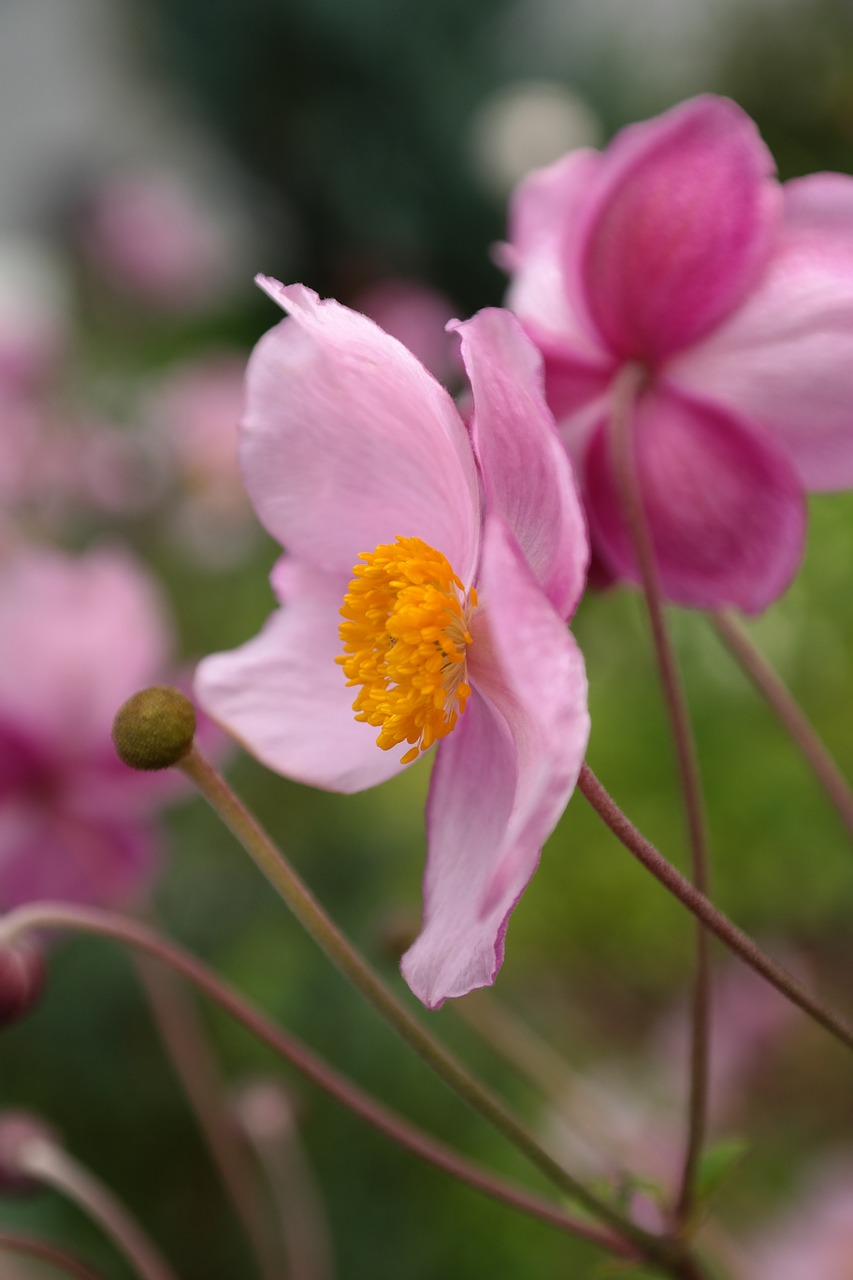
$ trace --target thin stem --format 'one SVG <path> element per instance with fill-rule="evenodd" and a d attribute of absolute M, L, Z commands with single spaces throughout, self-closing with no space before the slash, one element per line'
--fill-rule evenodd
<path fill-rule="evenodd" d="M 193 1001 L 183 986 L 175 982 L 168 970 L 141 955 L 136 957 L 136 970 L 161 1039 L 229 1196 L 257 1260 L 258 1268 L 264 1280 L 281 1280 L 281 1261 L 271 1239 L 259 1200 L 257 1183 L 242 1136 L 231 1118 L 224 1097 L 225 1092 L 215 1060 Z"/>
<path fill-rule="evenodd" d="M 15 1233 L 0 1231 L 0 1251 L 4 1250 L 32 1257 L 48 1263 L 79 1280 L 103 1280 L 102 1275 L 94 1270 L 75 1255 L 37 1238 Z"/>
<path fill-rule="evenodd" d="M 613 391 L 611 433 L 613 456 L 621 501 L 639 569 L 653 640 L 653 645 L 673 739 L 685 811 L 694 887 L 707 897 L 709 889 L 709 861 L 707 831 L 698 762 L 683 686 L 665 617 L 662 592 L 653 542 L 638 475 L 631 425 L 635 397 L 646 375 L 640 365 L 627 365 L 617 378 Z M 707 1131 L 708 1113 L 711 994 L 709 937 L 700 921 L 695 931 L 695 970 L 692 1002 L 690 1072 L 687 1139 L 675 1209 L 676 1222 L 682 1227 L 688 1221 L 693 1205 L 695 1181 Z"/>
<path fill-rule="evenodd" d="M 764 953 L 752 939 L 734 924 L 703 895 L 636 829 L 610 796 L 586 763 L 578 779 L 578 788 L 613 833 L 647 870 L 724 944 L 729 950 L 756 971 L 848 1048 L 853 1049 L 853 1027 L 806 990 L 795 977 Z"/>
<path fill-rule="evenodd" d="M 268 1019 L 238 992 L 198 960 L 145 925 L 116 914 L 92 908 L 76 907 L 61 903 L 43 902 L 16 908 L 0 920 L 0 940 L 10 941 L 33 930 L 60 929 L 104 936 L 145 952 L 171 967 L 226 1010 L 234 1018 L 310 1081 L 372 1126 L 426 1162 L 496 1200 L 621 1257 L 635 1257 L 646 1249 L 577 1219 L 539 1197 L 501 1179 L 442 1144 L 363 1091 L 296 1039 Z M 661 1254 L 654 1237 L 650 1237 L 651 1252 Z"/>
<path fill-rule="evenodd" d="M 288 1280 L 334 1280 L 335 1271 L 329 1225 L 321 1193 L 299 1134 L 296 1117 L 286 1092 L 276 1081 L 268 1080 L 255 1082 L 243 1093 L 237 1108 L 237 1115 L 246 1136 L 266 1177 L 278 1214 L 284 1249 L 288 1259 Z"/>
<path fill-rule="evenodd" d="M 614 1122 L 613 1100 L 607 1092 L 565 1060 L 557 1050 L 491 993 L 482 992 L 463 1001 L 454 1002 L 454 1013 L 487 1044 L 523 1075 L 557 1111 L 570 1130 L 572 1141 L 581 1147 L 590 1161 L 621 1175 L 632 1171 L 632 1158 L 626 1150 L 625 1136 Z"/>
<path fill-rule="evenodd" d="M 96 1221 L 143 1280 L 175 1280 L 175 1274 L 145 1232 L 110 1190 L 62 1149 L 44 1137 L 36 1137 L 22 1144 L 16 1159 L 21 1171 L 58 1190 Z"/>
<path fill-rule="evenodd" d="M 223 779 L 194 747 L 179 765 L 193 781 L 283 899 L 294 915 L 334 964 L 435 1073 L 469 1105 L 496 1128 L 562 1192 L 626 1239 L 633 1241 L 648 1256 L 661 1253 L 660 1242 L 624 1217 L 565 1170 L 539 1143 L 530 1131 L 508 1111 L 502 1102 L 468 1071 L 401 1003 L 329 917 L 264 830 Z"/>
<path fill-rule="evenodd" d="M 765 698 L 820 782 L 839 815 L 849 835 L 853 839 L 853 792 L 838 766 L 803 711 L 777 673 L 754 645 L 744 629 L 730 611 L 715 611 L 709 615 L 711 622 L 720 638 L 739 663 L 754 685 Z"/>

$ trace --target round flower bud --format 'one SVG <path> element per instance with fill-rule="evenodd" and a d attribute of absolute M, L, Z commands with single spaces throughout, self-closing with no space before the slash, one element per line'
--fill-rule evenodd
<path fill-rule="evenodd" d="M 112 737 L 119 758 L 131 768 L 143 771 L 163 770 L 178 764 L 189 752 L 192 746 L 196 727 L 195 711 L 189 699 L 177 689 L 169 687 L 152 687 L 136 694 L 123 704 L 116 715 L 113 726 Z"/>
<path fill-rule="evenodd" d="M 13 1195 L 28 1195 L 39 1191 L 41 1183 L 26 1171 L 24 1153 L 29 1144 L 42 1143 L 56 1144 L 56 1136 L 44 1122 L 34 1114 L 21 1110 L 6 1112 L 0 1116 L 0 1194 Z"/>
<path fill-rule="evenodd" d="M 26 1014 L 36 1002 L 40 994 L 44 979 L 44 964 L 41 952 L 32 941 L 20 941 L 12 944 L 0 944 L 0 1028 L 10 1025 Z"/>

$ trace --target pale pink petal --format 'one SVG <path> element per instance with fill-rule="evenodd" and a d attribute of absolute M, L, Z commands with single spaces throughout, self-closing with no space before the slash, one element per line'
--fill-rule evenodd
<path fill-rule="evenodd" d="M 464 582 L 470 582 L 476 558 L 479 527 L 478 483 L 467 434 L 451 398 L 407 349 L 367 319 L 333 301 L 321 301 L 309 290 L 258 278 L 266 291 L 293 316 L 262 337 L 249 362 L 241 459 L 247 487 L 261 520 L 297 559 L 333 573 L 349 573 L 360 554 L 402 536 L 418 536 L 445 555 Z"/>
<path fill-rule="evenodd" d="M 738 311 L 697 347 L 677 358 L 667 370 L 668 378 L 762 425 L 786 452 L 807 489 L 827 490 L 853 486 L 853 178 L 837 174 L 819 174 L 784 185 L 784 224 L 772 261 L 760 284 Z"/>
<path fill-rule="evenodd" d="M 652 120 L 623 129 L 604 154 L 586 214 L 566 244 L 567 280 L 571 280 L 575 253 L 579 255 L 587 305 L 603 338 L 618 355 L 654 364 L 705 335 L 746 297 L 764 267 L 778 220 L 779 187 L 772 179 L 774 164 L 752 121 L 732 101 L 707 95 L 689 101 Z"/>
<path fill-rule="evenodd" d="M 638 471 L 665 597 L 677 603 L 699 607 L 736 606 L 748 612 L 758 612 L 783 593 L 801 560 L 806 518 L 802 488 L 789 463 L 771 442 L 727 413 L 666 390 L 652 389 L 643 395 L 637 407 L 633 427 Z M 605 562 L 617 576 L 636 582 L 639 578 L 611 461 L 609 436 L 603 425 L 593 438 L 586 458 L 585 493 L 592 537 Z"/>
<path fill-rule="evenodd" d="M 585 583 L 588 558 L 586 527 L 571 466 L 542 393 L 542 358 L 509 311 L 488 308 L 458 327 L 462 340 L 462 354 L 474 395 L 474 410 L 471 428 L 474 447 L 481 467 L 486 508 L 505 521 L 513 533 L 533 573 L 560 616 L 566 618 L 578 604 Z"/>
<path fill-rule="evenodd" d="M 482 610 L 474 619 L 469 671 L 474 689 L 468 708 L 452 734 L 440 743 L 431 784 L 427 815 L 429 851 L 424 883 L 424 920 L 421 934 L 403 958 L 402 971 L 413 992 L 430 1008 L 493 981 L 502 962 L 508 919 L 538 864 L 541 847 L 554 828 L 573 789 L 584 757 L 589 729 L 584 663 L 573 639 L 536 584 L 508 530 L 496 519 L 487 521 L 480 586 Z"/>
<path fill-rule="evenodd" d="M 355 721 L 352 705 L 356 691 L 348 688 L 340 666 L 334 660 L 343 651 L 338 632 L 341 605 L 348 581 L 284 559 L 275 569 L 275 585 L 284 605 L 272 615 L 258 635 L 236 650 L 209 656 L 200 663 L 194 688 L 201 706 L 253 755 L 274 771 L 306 784 L 351 793 L 378 784 L 400 771 L 403 749 L 384 751 L 375 745 L 379 730 Z"/>
<path fill-rule="evenodd" d="M 566 277 L 566 245 L 589 201 L 589 192 L 602 166 L 602 156 L 590 149 L 577 149 L 551 165 L 530 174 L 518 185 L 510 204 L 509 227 L 510 243 L 498 248 L 499 263 L 512 277 L 505 305 L 520 318 L 539 346 L 559 354 L 582 370 L 594 370 L 612 365 L 612 358 L 587 313 L 584 295 L 575 274 Z"/>

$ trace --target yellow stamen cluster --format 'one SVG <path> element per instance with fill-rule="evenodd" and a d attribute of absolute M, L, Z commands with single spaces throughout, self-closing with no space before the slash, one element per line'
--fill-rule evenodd
<path fill-rule="evenodd" d="M 381 729 L 376 744 L 385 751 L 405 741 L 413 746 L 401 759 L 406 764 L 453 730 L 471 692 L 467 680 L 467 646 L 473 642 L 467 625 L 477 601 L 473 588 L 467 604 L 463 585 L 444 555 L 417 538 L 398 538 L 394 544 L 386 544 L 360 556 L 340 612 L 344 620 L 339 629 L 345 653 L 337 658 L 350 687 L 363 686 L 353 704 L 355 719 Z"/>

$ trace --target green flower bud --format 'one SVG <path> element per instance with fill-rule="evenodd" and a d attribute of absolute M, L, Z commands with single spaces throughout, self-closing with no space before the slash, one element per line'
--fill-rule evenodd
<path fill-rule="evenodd" d="M 196 724 L 195 711 L 189 699 L 177 689 L 169 687 L 152 687 L 133 695 L 118 711 L 113 724 L 112 737 L 119 758 L 131 768 L 143 771 L 162 770 L 178 764 L 189 752 L 193 744 Z"/>

